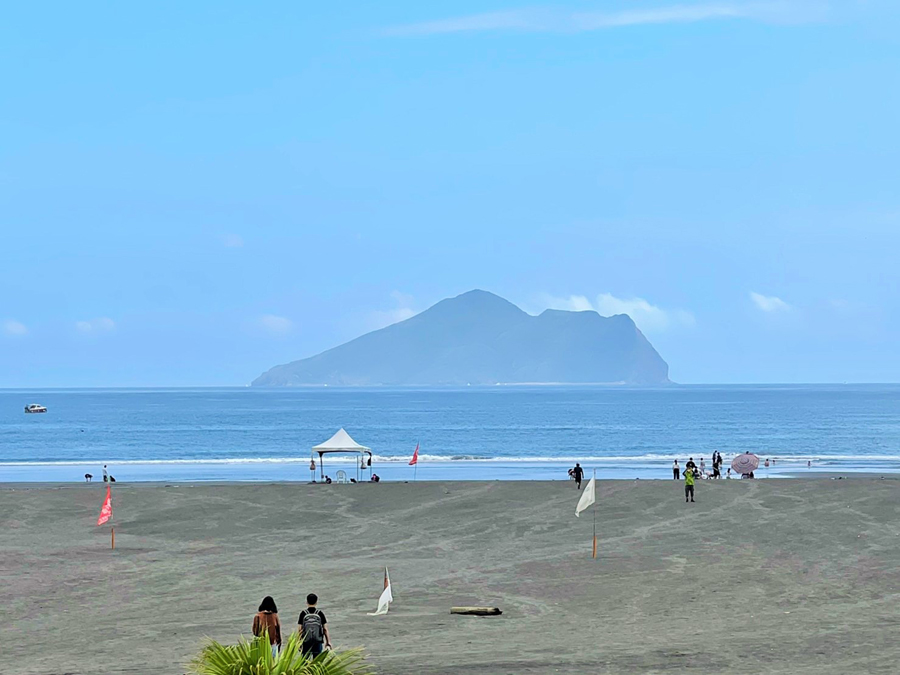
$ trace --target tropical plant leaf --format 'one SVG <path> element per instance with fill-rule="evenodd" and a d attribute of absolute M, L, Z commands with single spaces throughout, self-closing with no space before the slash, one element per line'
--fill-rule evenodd
<path fill-rule="evenodd" d="M 303 654 L 301 637 L 293 632 L 284 643 L 280 652 L 273 659 L 268 634 L 248 641 L 241 637 L 237 645 L 225 645 L 211 640 L 188 666 L 195 675 L 371 675 L 375 672 L 365 661 L 363 651 L 359 649 L 325 652 L 315 659 Z"/>

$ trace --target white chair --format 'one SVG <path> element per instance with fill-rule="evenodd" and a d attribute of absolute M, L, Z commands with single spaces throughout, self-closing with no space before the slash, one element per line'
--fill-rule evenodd
<path fill-rule="evenodd" d="M 346 473 L 342 470 L 338 470 L 336 473 L 336 482 L 340 484 L 346 483 L 348 482 Z"/>

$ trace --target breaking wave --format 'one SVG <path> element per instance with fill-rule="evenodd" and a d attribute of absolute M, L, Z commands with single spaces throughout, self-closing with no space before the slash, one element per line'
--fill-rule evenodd
<path fill-rule="evenodd" d="M 473 455 L 433 455 L 420 453 L 419 461 L 423 463 L 452 463 L 456 462 L 530 464 L 568 464 L 576 462 L 599 464 L 652 464 L 670 462 L 674 459 L 684 460 L 689 453 L 676 453 L 615 456 L 591 456 L 481 457 Z M 119 460 L 114 458 L 67 460 L 31 460 L 25 461 L 1 460 L 0 466 L 69 466 L 102 464 L 129 465 L 219 465 L 242 464 L 309 464 L 309 455 L 302 457 L 262 457 L 216 458 L 138 459 Z M 773 454 L 763 455 L 758 456 L 775 459 L 778 464 L 805 464 L 809 461 L 818 462 L 900 462 L 900 455 L 829 455 L 825 454 L 784 456 Z M 373 455 L 373 463 L 408 463 L 412 455 Z M 354 464 L 357 460 L 351 456 L 344 457 L 326 456 L 327 464 Z M 733 455 L 726 455 L 724 460 L 729 461 Z"/>

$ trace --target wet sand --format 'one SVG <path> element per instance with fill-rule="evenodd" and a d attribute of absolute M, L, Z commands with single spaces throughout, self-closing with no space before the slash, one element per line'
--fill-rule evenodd
<path fill-rule="evenodd" d="M 600 673 L 689 671 L 696 673 L 890 673 L 900 668 L 900 480 L 857 477 L 843 480 L 817 479 L 697 482 L 697 504 L 685 504 L 680 481 L 601 481 L 598 493 L 599 559 L 590 559 L 591 516 L 573 517 L 577 496 L 572 483 L 435 483 L 328 486 L 295 484 L 119 485 L 115 488 L 116 551 L 109 551 L 109 528 L 94 526 L 104 491 L 103 484 L 72 486 L 0 485 L 0 605 L 2 613 L 3 674 L 181 673 L 206 636 L 229 642 L 247 631 L 261 597 L 274 595 L 285 626 L 294 626 L 307 592 L 318 592 L 337 647 L 363 645 L 380 673 Z M 390 566 L 395 602 L 388 617 L 372 617 L 386 565 Z M 451 604 L 497 605 L 505 612 L 498 618 L 450 616 Z"/>

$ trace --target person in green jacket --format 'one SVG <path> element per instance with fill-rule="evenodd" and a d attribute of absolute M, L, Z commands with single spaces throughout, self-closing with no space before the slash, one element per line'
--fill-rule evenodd
<path fill-rule="evenodd" d="M 695 477 L 694 472 L 690 470 L 686 470 L 684 473 L 685 485 L 685 502 L 694 502 L 694 485 Z"/>

